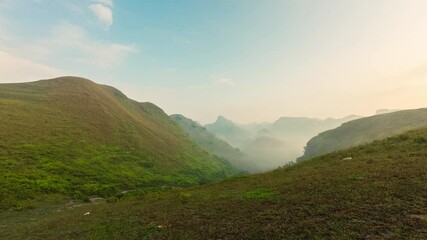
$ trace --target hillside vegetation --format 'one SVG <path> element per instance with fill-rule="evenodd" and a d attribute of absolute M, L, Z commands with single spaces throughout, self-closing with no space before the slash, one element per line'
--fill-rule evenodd
<path fill-rule="evenodd" d="M 182 115 L 178 114 L 175 114 L 170 117 L 181 126 L 190 136 L 194 141 L 213 153 L 218 156 L 223 158 L 231 163 L 232 166 L 243 171 L 251 172 L 255 172 L 260 170 L 257 166 L 257 161 L 250 161 L 249 156 L 243 153 L 238 149 L 233 147 L 229 144 L 212 133 L 198 123 Z"/>
<path fill-rule="evenodd" d="M 369 144 L 325 155 L 288 167 L 262 174 L 232 178 L 215 184 L 182 190 L 176 190 L 164 193 L 150 194 L 106 204 L 90 204 L 70 209 L 69 208 L 49 209 L 44 214 L 31 210 L 14 213 L 6 212 L 0 213 L 0 235 L 8 239 L 19 239 L 30 236 L 34 239 L 215 239 L 427 239 L 427 129 L 420 129 Z"/>
<path fill-rule="evenodd" d="M 159 108 L 151 103 L 140 103 L 127 98 L 123 93 L 111 87 L 97 84 L 85 79 L 72 77 L 65 77 L 49 80 L 16 84 L 0 84 L 0 209 L 32 207 L 37 200 L 54 197 L 69 197 L 85 199 L 91 196 L 110 196 L 120 191 L 133 189 L 168 186 L 188 186 L 222 179 L 237 173 L 228 163 L 207 152 L 191 140 L 186 133 Z"/>
<path fill-rule="evenodd" d="M 406 110 L 376 115 L 351 121 L 343 124 L 338 128 L 323 132 L 309 140 L 306 145 L 304 155 L 299 158 L 298 161 L 302 161 L 310 158 L 334 151 L 351 147 L 392 136 L 409 130 L 427 126 L 427 108 L 422 109 Z"/>

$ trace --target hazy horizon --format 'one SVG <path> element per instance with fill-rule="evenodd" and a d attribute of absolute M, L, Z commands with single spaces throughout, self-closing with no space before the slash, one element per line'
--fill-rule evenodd
<path fill-rule="evenodd" d="M 353 114 L 365 116 L 372 115 L 379 109 L 409 109 L 426 107 L 427 96 L 427 2 L 422 0 L 402 1 L 343 1 L 333 0 L 321 1 L 189 1 L 123 1 L 101 0 L 64 1 L 42 0 L 0 0 L 0 82 L 22 82 L 68 75 L 79 76 L 116 87 L 132 99 L 153 102 L 169 114 L 180 113 L 203 124 L 214 122 L 219 114 L 239 123 L 272 122 L 283 116 L 327 118 L 340 118 Z"/>

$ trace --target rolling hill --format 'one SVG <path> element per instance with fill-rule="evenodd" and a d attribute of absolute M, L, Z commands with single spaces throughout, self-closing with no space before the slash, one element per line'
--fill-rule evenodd
<path fill-rule="evenodd" d="M 233 147 L 226 142 L 216 137 L 216 135 L 210 132 L 204 127 L 198 123 L 182 115 L 178 114 L 175 114 L 170 117 L 181 126 L 190 136 L 194 141 L 202 146 L 216 155 L 225 159 L 229 161 L 234 167 L 244 171 L 251 172 L 255 172 L 260 170 L 257 167 L 257 162 L 251 161 L 247 155 L 243 153 L 238 149 Z"/>
<path fill-rule="evenodd" d="M 407 110 L 381 114 L 359 119 L 345 123 L 341 126 L 335 129 L 323 132 L 309 140 L 305 148 L 304 155 L 299 158 L 298 161 L 302 161 L 320 155 L 338 150 L 347 148 L 361 144 L 370 142 L 381 139 L 410 130 L 425 126 L 427 126 L 427 108 L 421 109 Z"/>
<path fill-rule="evenodd" d="M 34 239 L 215 239 L 410 239 L 427 239 L 427 129 L 419 129 L 383 140 L 322 156 L 297 164 L 266 173 L 232 178 L 215 184 L 162 193 L 141 195 L 118 200 L 114 203 L 90 204 L 76 207 L 60 205 L 40 211 L 36 210 L 27 210 L 19 212 L 0 212 L 0 235 L 8 239 L 21 239 L 30 236 Z"/>
<path fill-rule="evenodd" d="M 0 84 L 0 208 L 31 207 L 36 200 L 43 200 L 48 196 L 86 199 L 91 196 L 110 196 L 120 191 L 138 188 L 187 186 L 210 182 L 228 177 L 238 172 L 229 163 L 209 153 L 194 143 L 188 135 L 158 107 L 151 103 L 140 103 L 127 98 L 124 94 L 112 87 L 97 84 L 86 79 L 73 77 L 59 78 L 28 83 L 10 84 Z"/>

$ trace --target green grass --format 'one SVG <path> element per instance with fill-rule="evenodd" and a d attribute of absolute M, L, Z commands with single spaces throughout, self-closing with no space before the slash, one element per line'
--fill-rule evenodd
<path fill-rule="evenodd" d="M 59 199 L 67 199 L 71 198 L 85 200 L 92 196 L 109 197 L 123 190 L 136 189 L 153 189 L 160 187 L 185 187 L 219 180 L 233 175 L 238 172 L 226 161 L 217 157 L 200 147 L 189 138 L 187 134 L 158 107 L 150 103 L 140 103 L 129 99 L 119 91 L 111 87 L 97 84 L 85 79 L 70 77 L 16 84 L 0 84 L 0 209 L 17 209 L 37 207 L 38 202 L 49 201 L 49 196 Z"/>
<path fill-rule="evenodd" d="M 38 209 L 15 212 L 5 211 L 0 213 L 0 235 L 7 239 L 96 239 L 427 239 L 427 223 L 425 219 L 427 212 L 427 141 L 427 129 L 421 129 L 365 145 L 324 155 L 292 166 L 279 169 L 272 172 L 248 176 L 234 177 L 218 183 L 186 189 L 178 189 L 161 193 L 148 193 L 126 198 L 111 203 L 91 204 L 66 210 L 62 204 L 55 208 L 64 210 L 59 212 L 51 207 L 42 211 Z M 350 156 L 352 160 L 342 160 Z M 84 216 L 87 211 L 90 215 Z"/>
<path fill-rule="evenodd" d="M 427 108 L 423 108 L 421 109 L 407 110 L 394 112 L 386 114 L 382 114 L 350 121 L 335 129 L 323 132 L 309 140 L 305 148 L 304 155 L 298 159 L 299 162 L 307 159 L 327 153 L 352 147 L 388 137 L 405 132 L 406 131 L 427 126 Z"/>
<path fill-rule="evenodd" d="M 243 195 L 245 199 L 267 199 L 273 197 L 278 194 L 277 192 L 271 189 L 263 188 L 258 188 L 253 190 L 247 191 L 244 192 Z"/>

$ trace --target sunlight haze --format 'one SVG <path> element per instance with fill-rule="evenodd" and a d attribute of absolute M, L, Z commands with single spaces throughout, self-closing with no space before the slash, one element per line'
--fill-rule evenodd
<path fill-rule="evenodd" d="M 426 107 L 427 96 L 427 1 L 420 0 L 398 1 L 375 0 L 349 1 L 272 1 L 239 0 L 235 1 L 124 1 L 90 0 L 72 1 L 34 0 L 0 0 L 0 70 L 2 82 L 22 82 L 68 75 L 78 76 L 114 86 L 135 100 L 154 102 L 169 114 L 181 113 L 203 123 L 213 122 L 219 114 L 241 123 L 273 121 L 283 116 L 330 117 L 342 117 L 352 114 L 368 116 L 383 108 L 402 109 Z"/>

